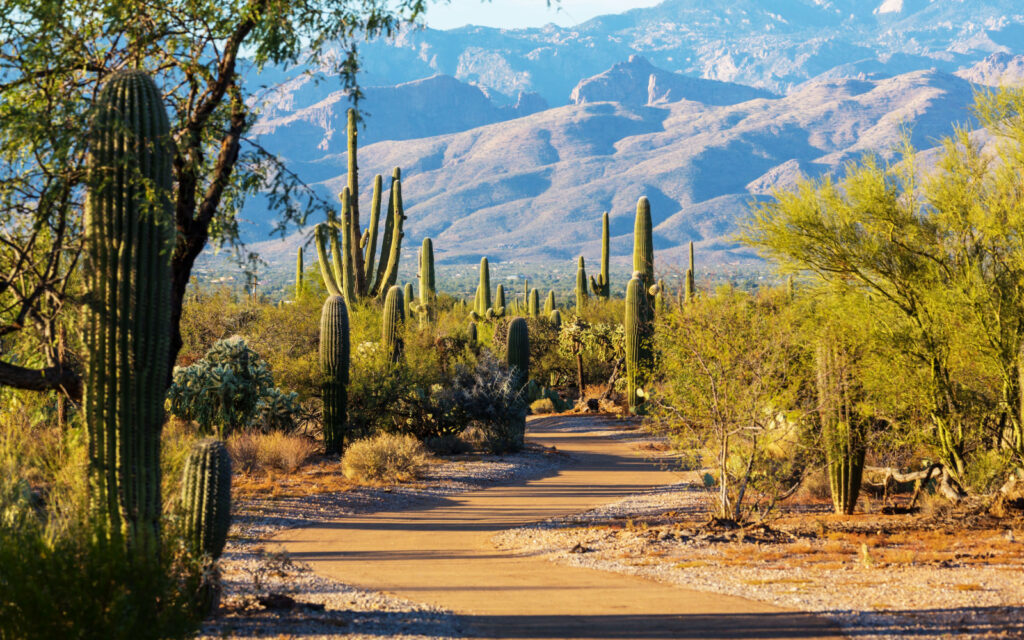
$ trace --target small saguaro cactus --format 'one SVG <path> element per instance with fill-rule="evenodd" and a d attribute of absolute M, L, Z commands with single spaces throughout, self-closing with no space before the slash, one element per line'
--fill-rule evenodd
<path fill-rule="evenodd" d="M 624 323 L 626 364 L 627 392 L 629 408 L 632 413 L 637 414 L 641 412 L 646 393 L 643 389 L 643 384 L 650 358 L 649 348 L 650 328 L 648 318 L 649 314 L 644 308 L 647 304 L 647 295 L 643 288 L 642 274 L 635 271 L 627 286 Z"/>
<path fill-rule="evenodd" d="M 559 310 L 555 309 L 550 312 L 549 317 L 549 322 L 555 331 L 560 331 L 562 323 L 561 315 Z"/>
<path fill-rule="evenodd" d="M 413 286 L 411 282 L 404 284 L 403 291 L 403 303 L 404 307 L 403 310 L 406 318 L 412 318 L 414 314 L 413 306 L 416 304 L 413 295 Z M 416 310 L 420 309 L 417 305 Z"/>
<path fill-rule="evenodd" d="M 578 260 L 578 265 L 576 277 L 575 295 L 576 301 L 577 313 L 580 314 L 585 306 L 588 299 L 587 288 L 587 280 L 584 257 L 580 256 Z"/>
<path fill-rule="evenodd" d="M 641 286 L 641 292 L 648 298 L 643 312 L 649 314 L 653 312 L 653 296 L 648 292 L 655 283 L 654 274 L 654 255 L 652 229 L 652 221 L 649 200 L 645 197 L 640 197 L 637 205 L 634 233 L 633 272 L 640 272 Z"/>
<path fill-rule="evenodd" d="M 553 290 L 549 290 L 549 292 L 546 298 L 544 308 L 543 310 L 545 315 L 546 316 L 556 309 L 556 305 L 555 294 Z"/>
<path fill-rule="evenodd" d="M 323 306 L 320 327 L 320 341 L 319 356 L 322 376 L 323 420 L 323 427 L 325 450 L 328 455 L 340 455 L 343 451 L 347 425 L 347 410 L 350 352 L 350 336 L 348 310 L 343 297 L 339 295 L 333 295 L 328 297 Z"/>
<path fill-rule="evenodd" d="M 468 344 L 471 349 L 475 349 L 477 345 L 478 341 L 478 328 L 476 322 L 471 321 L 468 326 L 467 337 L 468 335 Z"/>
<path fill-rule="evenodd" d="M 654 296 L 654 306 L 656 315 L 660 315 L 664 313 L 666 306 L 666 291 L 664 281 L 660 278 L 654 287 L 655 291 Z"/>
<path fill-rule="evenodd" d="M 506 357 L 509 369 L 514 372 L 516 387 L 521 389 L 529 381 L 529 346 L 528 325 L 525 318 L 514 318 L 508 326 Z"/>
<path fill-rule="evenodd" d="M 539 293 L 537 288 L 530 289 L 528 305 L 528 315 L 531 317 L 538 317 L 540 312 Z"/>
<path fill-rule="evenodd" d="M 297 254 L 295 288 L 295 299 L 297 300 L 301 297 L 303 290 L 304 264 L 303 257 L 303 247 L 299 246 Z"/>
<path fill-rule="evenodd" d="M 500 309 L 503 316 L 506 304 L 505 290 L 503 285 L 499 284 L 496 289 L 494 307 L 496 314 Z"/>
<path fill-rule="evenodd" d="M 84 223 L 85 346 L 87 354 L 83 409 L 88 442 L 91 500 L 94 511 L 102 518 L 106 537 L 123 542 L 138 557 L 154 558 L 159 547 L 161 509 L 160 436 L 164 419 L 164 399 L 171 328 L 171 257 L 174 247 L 171 134 L 161 92 L 146 72 L 124 69 L 111 75 L 98 96 L 88 137 L 87 184 Z"/>
<path fill-rule="evenodd" d="M 416 314 L 421 321 L 433 321 L 435 312 L 436 299 L 434 258 L 431 238 L 424 238 L 419 256 L 419 271 L 418 275 L 419 289 L 419 301 L 413 301 L 411 287 L 405 292 L 407 311 Z"/>
<path fill-rule="evenodd" d="M 396 363 L 402 359 L 404 351 L 402 332 L 404 324 L 404 305 L 402 288 L 395 285 L 389 289 L 384 302 L 382 324 L 382 338 L 381 343 L 391 362 Z"/>
<path fill-rule="evenodd" d="M 609 225 L 609 215 L 606 211 L 602 217 L 602 246 L 601 269 L 600 275 L 596 278 L 592 275 L 590 278 L 591 287 L 595 295 L 602 299 L 607 300 L 610 294 L 609 271 L 610 234 Z"/>
<path fill-rule="evenodd" d="M 220 556 L 225 546 L 231 521 L 231 459 L 224 441 L 212 438 L 206 438 L 194 444 L 186 460 L 183 472 L 181 502 L 184 518 L 186 537 L 195 552 L 208 555 L 214 559 Z"/>
<path fill-rule="evenodd" d="M 689 266 L 686 273 L 685 294 L 686 302 L 689 303 L 694 301 L 695 293 L 695 276 L 694 253 L 694 245 L 691 240 L 689 243 Z"/>

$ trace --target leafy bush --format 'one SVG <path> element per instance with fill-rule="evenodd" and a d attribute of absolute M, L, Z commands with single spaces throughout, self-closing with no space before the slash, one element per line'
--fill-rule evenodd
<path fill-rule="evenodd" d="M 546 397 L 533 401 L 530 406 L 530 412 L 537 415 L 544 414 L 555 413 L 556 409 L 551 399 Z"/>
<path fill-rule="evenodd" d="M 418 477 L 427 463 L 427 453 L 423 445 L 415 438 L 409 435 L 383 433 L 357 441 L 348 447 L 342 459 L 342 469 L 346 477 L 355 481 L 374 484 L 386 484 L 411 481 Z"/>
<path fill-rule="evenodd" d="M 235 336 L 215 343 L 203 359 L 188 367 L 175 367 L 172 384 L 167 395 L 169 411 L 180 418 L 197 422 L 201 433 L 208 434 L 216 431 L 221 437 L 233 430 L 250 425 L 283 428 L 290 427 L 298 410 L 295 393 L 286 394 L 274 388 L 273 378 L 267 365 L 248 345 L 243 337 Z"/>

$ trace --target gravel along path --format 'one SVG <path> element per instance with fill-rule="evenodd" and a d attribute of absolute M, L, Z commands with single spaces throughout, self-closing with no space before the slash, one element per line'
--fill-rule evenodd
<path fill-rule="evenodd" d="M 351 490 L 272 498 L 247 498 L 236 502 L 231 536 L 220 564 L 224 592 L 219 615 L 205 622 L 199 637 L 203 640 L 228 637 L 251 638 L 300 636 L 304 638 L 463 638 L 459 618 L 442 609 L 374 591 L 355 588 L 313 573 L 308 566 L 279 551 L 269 550 L 264 541 L 288 527 L 306 526 L 348 515 L 426 507 L 456 494 L 498 484 L 521 481 L 554 473 L 566 460 L 565 456 L 541 447 L 531 447 L 520 453 L 503 456 L 471 456 L 454 458 L 429 467 L 420 481 L 413 485 L 385 487 L 359 487 Z"/>
<path fill-rule="evenodd" d="M 893 521 L 882 516 L 862 518 L 858 525 L 862 533 L 842 531 L 840 521 L 823 513 L 813 524 L 820 529 L 820 535 L 788 535 L 784 524 L 774 531 L 753 532 L 743 541 L 703 528 L 709 495 L 694 482 L 683 482 L 657 491 L 631 496 L 587 512 L 499 533 L 491 539 L 498 549 L 543 557 L 558 564 L 629 574 L 698 590 L 754 599 L 787 608 L 823 614 L 838 623 L 847 634 L 865 640 L 889 638 L 1024 638 L 1024 573 L 1021 569 L 1024 535 L 1011 529 L 967 531 L 928 528 L 893 530 Z"/>

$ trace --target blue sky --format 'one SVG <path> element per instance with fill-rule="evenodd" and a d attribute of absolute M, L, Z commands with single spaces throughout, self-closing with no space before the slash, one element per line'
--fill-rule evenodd
<path fill-rule="evenodd" d="M 562 0 L 549 8 L 544 0 L 492 0 L 488 2 L 481 0 L 431 0 L 426 16 L 427 26 L 438 29 L 449 29 L 469 24 L 505 28 L 539 27 L 552 22 L 561 26 L 572 26 L 601 14 L 618 13 L 634 8 L 657 5 L 662 0 Z"/>

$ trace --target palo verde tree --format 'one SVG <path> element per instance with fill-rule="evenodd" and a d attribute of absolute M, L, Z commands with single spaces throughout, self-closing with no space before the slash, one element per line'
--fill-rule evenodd
<path fill-rule="evenodd" d="M 0 386 L 37 390 L 61 389 L 73 398 L 81 394 L 80 370 L 65 341 L 73 315 L 62 312 L 80 296 L 77 272 L 81 250 L 85 170 L 85 142 L 91 105 L 109 76 L 120 69 L 143 68 L 153 76 L 169 115 L 172 139 L 173 209 L 176 239 L 172 257 L 171 330 L 167 377 L 182 343 L 179 327 L 183 300 L 195 260 L 209 244 L 233 246 L 241 257 L 236 215 L 246 196 L 263 189 L 279 215 L 279 229 L 335 205 L 320 201 L 294 174 L 247 137 L 261 103 L 245 77 L 267 66 L 300 66 L 309 73 L 338 78 L 358 106 L 359 39 L 388 36 L 423 13 L 427 0 L 276 0 L 170 0 L 156 3 L 139 0 L 0 0 L 0 285 Z"/>
<path fill-rule="evenodd" d="M 1007 90 L 979 95 L 976 105 L 977 118 L 994 136 L 989 151 L 964 130 L 943 141 L 935 168 L 917 166 L 915 150 L 906 143 L 893 162 L 871 157 L 847 166 L 843 178 L 806 181 L 759 207 L 744 229 L 745 241 L 790 271 L 802 271 L 822 281 L 869 294 L 879 317 L 894 318 L 887 330 L 894 344 L 927 379 L 930 440 L 951 484 L 965 486 L 971 459 L 989 449 L 1014 452 L 1017 466 L 1024 464 L 1024 426 L 1021 419 L 1021 350 L 1024 340 L 1024 89 Z"/>

